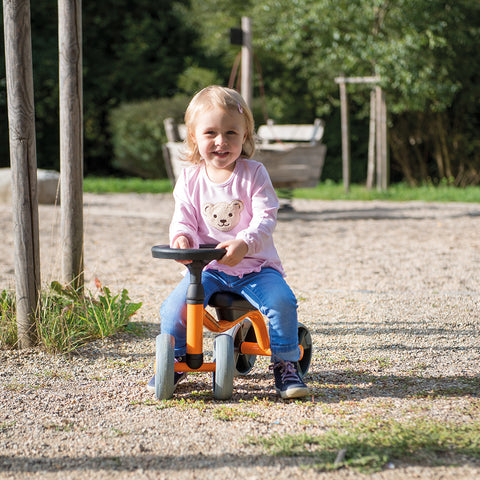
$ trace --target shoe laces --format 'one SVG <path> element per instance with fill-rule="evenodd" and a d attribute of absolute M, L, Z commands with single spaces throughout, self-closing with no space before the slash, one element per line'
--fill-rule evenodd
<path fill-rule="evenodd" d="M 280 372 L 282 380 L 284 383 L 289 380 L 294 381 L 298 380 L 298 374 L 296 369 L 293 363 L 289 361 L 279 361 L 270 366 L 271 369 L 280 368 Z"/>

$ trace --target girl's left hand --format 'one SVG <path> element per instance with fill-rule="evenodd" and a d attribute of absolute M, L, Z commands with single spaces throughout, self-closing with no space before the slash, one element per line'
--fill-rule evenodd
<path fill-rule="evenodd" d="M 217 262 L 228 266 L 235 266 L 244 258 L 248 251 L 248 246 L 243 240 L 239 239 L 235 239 L 219 243 L 216 248 L 226 248 L 226 254 Z"/>

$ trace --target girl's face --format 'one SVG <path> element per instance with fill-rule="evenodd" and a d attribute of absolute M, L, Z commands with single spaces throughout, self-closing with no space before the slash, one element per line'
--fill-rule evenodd
<path fill-rule="evenodd" d="M 207 110 L 198 115 L 197 121 L 193 133 L 193 141 L 197 145 L 201 158 L 204 159 L 208 175 L 213 180 L 218 179 L 222 181 L 226 179 L 234 169 L 236 160 L 240 157 L 242 151 L 242 147 L 247 135 L 244 118 L 239 112 L 233 111 L 226 111 L 219 107 L 215 107 Z M 227 172 L 228 176 L 224 178 Z"/>

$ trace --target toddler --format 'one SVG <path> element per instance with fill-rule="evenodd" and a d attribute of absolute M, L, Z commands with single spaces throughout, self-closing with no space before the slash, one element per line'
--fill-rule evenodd
<path fill-rule="evenodd" d="M 268 318 L 273 370 L 276 392 L 285 399 L 307 396 L 310 391 L 298 374 L 296 364 L 300 356 L 298 343 L 297 304 L 296 298 L 284 279 L 284 272 L 274 244 L 272 235 L 276 225 L 276 217 L 279 203 L 267 171 L 262 164 L 250 159 L 255 151 L 254 125 L 252 113 L 239 93 L 234 90 L 218 86 L 210 86 L 197 93 L 191 101 L 185 113 L 187 160 L 193 164 L 183 170 L 174 189 L 175 208 L 170 228 L 170 244 L 172 248 L 198 248 L 200 244 L 214 244 L 227 250 L 222 259 L 210 262 L 201 273 L 206 306 L 211 295 L 219 291 L 233 292 L 242 295 Z M 188 273 L 160 307 L 161 331 L 175 337 L 175 361 L 183 361 L 186 353 L 186 295 L 190 279 Z M 175 386 L 186 374 L 175 372 Z M 148 384 L 149 390 L 155 391 L 155 377 Z"/>

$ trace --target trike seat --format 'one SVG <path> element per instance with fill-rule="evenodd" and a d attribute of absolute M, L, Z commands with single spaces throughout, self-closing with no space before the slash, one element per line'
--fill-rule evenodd
<path fill-rule="evenodd" d="M 242 296 L 238 294 L 230 292 L 217 292 L 212 295 L 209 300 L 208 306 L 215 307 L 218 318 L 226 321 L 233 322 L 242 316 L 251 311 L 256 309 L 251 303 Z"/>

